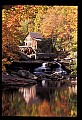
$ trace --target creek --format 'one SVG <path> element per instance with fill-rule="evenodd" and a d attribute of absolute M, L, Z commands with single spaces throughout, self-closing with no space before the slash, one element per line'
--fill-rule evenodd
<path fill-rule="evenodd" d="M 6 87 L 6 89 L 2 89 L 2 116 L 39 116 L 44 117 L 42 116 L 55 117 L 76 117 L 77 115 L 77 84 L 70 85 L 66 84 L 59 85 L 55 86 L 53 81 L 50 81 L 50 83 L 46 82 L 43 78 L 42 82 L 32 85 L 15 88 L 8 86 L 10 87 Z"/>
<path fill-rule="evenodd" d="M 62 117 L 76 117 L 77 115 L 77 86 L 68 86 L 56 87 L 56 88 L 53 86 L 49 87 L 45 87 L 39 84 L 34 85 L 29 87 L 21 87 L 18 89 L 13 89 L 3 90 L 2 93 L 2 116 L 45 116 Z"/>

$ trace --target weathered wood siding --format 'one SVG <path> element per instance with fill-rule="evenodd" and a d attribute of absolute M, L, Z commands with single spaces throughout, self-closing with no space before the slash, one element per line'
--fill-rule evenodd
<path fill-rule="evenodd" d="M 34 48 L 32 49 L 37 49 L 37 42 L 35 38 L 33 38 L 29 35 L 28 35 L 25 40 L 24 43 L 25 41 L 25 46 L 30 47 Z"/>

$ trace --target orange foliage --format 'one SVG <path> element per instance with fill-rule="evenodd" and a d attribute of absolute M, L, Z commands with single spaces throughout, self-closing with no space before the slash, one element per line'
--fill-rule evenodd
<path fill-rule="evenodd" d="M 8 18 L 2 21 L 2 58 L 4 59 L 5 57 L 6 59 L 6 60 L 5 64 L 4 63 L 2 59 L 2 66 L 5 66 L 3 65 L 7 64 L 9 63 L 6 61 L 11 61 L 16 59 L 20 59 L 19 58 L 17 55 L 16 53 L 15 55 L 16 51 L 19 51 L 18 44 L 19 44 L 18 37 L 18 36 L 20 33 L 18 29 L 19 25 L 20 26 L 18 21 L 17 20 L 17 16 L 13 17 L 13 14 L 10 13 L 8 16 Z M 5 67 L 2 67 L 3 68 L 2 71 L 3 71 Z"/>
<path fill-rule="evenodd" d="M 48 102 L 45 100 L 44 100 L 42 104 L 38 106 L 39 117 L 40 116 L 52 116 L 52 114 L 50 110 L 50 106 Z"/>

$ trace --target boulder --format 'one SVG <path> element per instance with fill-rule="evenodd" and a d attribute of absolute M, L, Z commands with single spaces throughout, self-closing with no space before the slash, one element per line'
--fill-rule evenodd
<path fill-rule="evenodd" d="M 17 76 L 18 75 L 22 77 L 33 79 L 37 79 L 37 77 L 28 71 L 24 70 L 20 70 L 17 72 Z"/>

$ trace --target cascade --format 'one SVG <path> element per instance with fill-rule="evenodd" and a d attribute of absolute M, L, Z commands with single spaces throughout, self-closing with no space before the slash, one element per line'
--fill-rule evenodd
<path fill-rule="evenodd" d="M 55 61 L 59 66 L 58 69 L 57 67 L 55 73 L 58 74 L 67 74 L 67 72 L 66 71 L 62 69 L 62 66 L 59 62 Z"/>
<path fill-rule="evenodd" d="M 48 67 L 48 63 L 46 62 L 42 64 L 42 67 L 45 67 L 43 68 Z"/>

